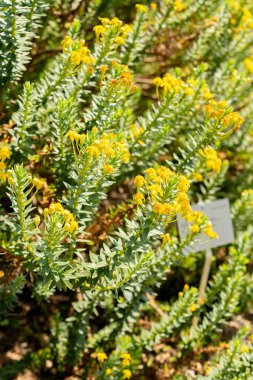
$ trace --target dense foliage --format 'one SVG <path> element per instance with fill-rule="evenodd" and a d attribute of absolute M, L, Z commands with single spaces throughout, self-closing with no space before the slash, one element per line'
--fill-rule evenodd
<path fill-rule="evenodd" d="M 253 370 L 252 329 L 251 325 L 252 301 L 253 143 L 252 119 L 253 115 L 253 5 L 251 0 L 163 0 L 138 4 L 132 1 L 76 0 L 2 0 L 0 4 L 0 96 L 0 187 L 0 253 L 1 379 L 106 379 L 110 380 L 137 379 L 205 379 L 214 380 L 251 379 Z M 198 241 L 200 232 L 210 240 L 218 237 L 206 215 L 191 208 L 192 203 L 229 197 L 235 234 L 234 244 L 215 249 L 207 288 L 204 297 L 199 295 L 198 287 L 204 260 L 204 252 L 190 253 L 185 249 Z M 176 224 L 178 218 L 186 218 L 190 227 L 186 236 L 179 240 Z"/>

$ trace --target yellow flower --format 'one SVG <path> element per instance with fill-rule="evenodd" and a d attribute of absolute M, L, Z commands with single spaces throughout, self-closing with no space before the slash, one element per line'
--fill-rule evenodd
<path fill-rule="evenodd" d="M 100 152 L 98 148 L 94 146 L 89 146 L 91 147 L 87 147 L 87 149 L 86 149 L 88 154 L 92 157 L 98 158 L 100 156 Z"/>
<path fill-rule="evenodd" d="M 190 226 L 190 231 L 193 233 L 198 233 L 200 231 L 200 227 L 196 224 L 192 224 L 194 225 Z"/>
<path fill-rule="evenodd" d="M 112 373 L 112 369 L 111 368 L 107 368 L 105 372 L 105 375 L 108 376 Z"/>
<path fill-rule="evenodd" d="M 155 198 L 156 197 L 160 195 L 161 196 L 163 195 L 163 191 L 161 187 L 159 185 L 155 184 L 148 186 L 147 188 L 150 193 L 151 196 Z"/>
<path fill-rule="evenodd" d="M 174 206 L 170 204 L 164 204 L 163 207 L 163 214 L 166 215 L 174 215 L 176 211 L 175 206 Z"/>
<path fill-rule="evenodd" d="M 116 27 L 118 27 L 122 26 L 122 21 L 120 20 L 116 17 L 115 16 L 112 20 L 111 18 L 110 24 Z"/>
<path fill-rule="evenodd" d="M 200 182 L 203 181 L 203 177 L 201 173 L 194 173 L 192 176 L 193 180 L 198 181 L 196 182 Z"/>
<path fill-rule="evenodd" d="M 125 44 L 125 39 L 124 38 L 120 36 L 116 36 L 114 40 L 114 41 L 118 46 L 121 45 Z"/>
<path fill-rule="evenodd" d="M 103 37 L 106 31 L 105 27 L 101 25 L 96 25 L 98 26 L 94 26 L 93 30 L 95 33 L 97 38 L 99 38 L 101 36 Z"/>
<path fill-rule="evenodd" d="M 190 311 L 192 312 L 196 311 L 196 305 L 194 304 L 192 304 L 189 308 Z"/>
<path fill-rule="evenodd" d="M 245 345 L 242 345 L 240 349 L 241 353 L 247 353 L 251 350 L 248 349 L 250 348 Z"/>
<path fill-rule="evenodd" d="M 156 203 L 153 205 L 153 209 L 152 209 L 154 213 L 162 215 L 160 214 L 163 214 L 164 210 L 164 205 L 160 203 Z"/>
<path fill-rule="evenodd" d="M 186 7 L 186 6 L 183 2 L 179 0 L 175 0 L 174 7 L 174 9 L 178 12 L 179 12 L 183 11 Z"/>
<path fill-rule="evenodd" d="M 99 19 L 104 27 L 105 26 L 106 26 L 110 24 L 110 20 L 108 18 L 104 18 L 100 17 Z"/>
<path fill-rule="evenodd" d="M 4 161 L 9 158 L 10 158 L 10 150 L 7 146 L 4 146 L 0 147 L 0 160 Z"/>
<path fill-rule="evenodd" d="M 6 164 L 5 163 L 0 161 L 0 170 L 4 170 L 6 168 Z"/>
<path fill-rule="evenodd" d="M 130 365 L 131 363 L 132 362 L 128 359 L 126 358 L 122 360 L 122 366 L 125 367 Z"/>
<path fill-rule="evenodd" d="M 144 5 L 140 4 L 136 4 L 135 7 L 138 13 L 146 13 L 148 11 L 148 7 Z"/>
<path fill-rule="evenodd" d="M 0 272 L 0 278 L 4 277 L 4 273 L 1 269 Z"/>
<path fill-rule="evenodd" d="M 106 65 L 101 65 L 100 68 L 101 73 L 103 73 L 103 74 L 108 70 L 108 66 Z"/>
<path fill-rule="evenodd" d="M 186 95 L 193 96 L 195 93 L 194 89 L 190 88 L 191 87 L 186 87 L 184 90 L 184 92 Z"/>
<path fill-rule="evenodd" d="M 56 203 L 51 203 L 49 207 L 49 214 L 52 214 L 53 212 L 53 214 L 57 212 L 62 212 L 64 210 L 62 205 L 58 202 Z"/>
<path fill-rule="evenodd" d="M 171 244 L 172 243 L 172 239 L 170 235 L 167 233 L 163 234 L 159 237 L 161 237 L 163 241 L 163 243 L 166 243 Z"/>
<path fill-rule="evenodd" d="M 188 284 L 186 284 L 184 286 L 184 290 L 186 291 L 190 289 L 188 288 L 190 288 Z"/>
<path fill-rule="evenodd" d="M 73 130 L 68 131 L 65 135 L 65 137 L 70 139 L 71 142 L 75 142 L 74 141 L 78 142 L 80 138 L 79 134 L 75 131 Z"/>
<path fill-rule="evenodd" d="M 79 51 L 72 51 L 70 54 L 70 59 L 72 63 L 76 65 L 80 65 L 81 61 L 82 61 L 82 57 Z"/>
<path fill-rule="evenodd" d="M 69 36 L 65 36 L 65 37 L 62 41 L 61 43 L 63 47 L 63 49 L 70 47 L 73 43 L 73 41 L 71 37 Z"/>
<path fill-rule="evenodd" d="M 78 229 L 78 223 L 73 219 L 71 220 L 70 218 L 70 221 L 66 222 L 64 226 L 64 229 L 69 232 L 72 233 Z"/>
<path fill-rule="evenodd" d="M 148 168 L 150 169 L 147 169 L 144 171 L 148 179 L 152 179 L 156 177 L 156 170 L 152 168 Z"/>
<path fill-rule="evenodd" d="M 132 374 L 130 370 L 126 369 L 123 370 L 123 375 L 122 379 L 130 379 L 132 376 Z"/>
<path fill-rule="evenodd" d="M 37 188 L 38 191 L 40 189 L 45 185 L 46 181 L 44 179 L 34 178 L 32 181 L 33 186 Z"/>
<path fill-rule="evenodd" d="M 204 227 L 204 232 L 208 237 L 212 239 L 220 237 L 218 235 L 213 229 L 211 225 L 207 226 L 205 229 Z"/>
<path fill-rule="evenodd" d="M 247 58 L 243 60 L 243 62 L 246 68 L 249 72 L 249 73 L 253 74 L 253 61 L 251 59 Z"/>
<path fill-rule="evenodd" d="M 185 176 L 181 176 L 180 181 L 179 179 L 178 187 L 179 191 L 184 192 L 186 193 L 188 190 L 190 186 L 190 184 L 188 180 Z"/>
<path fill-rule="evenodd" d="M 121 356 L 124 360 L 125 359 L 131 360 L 131 355 L 128 353 L 122 353 Z"/>
<path fill-rule="evenodd" d="M 40 216 L 38 215 L 36 215 L 34 219 L 34 224 L 35 222 L 36 227 L 38 227 L 40 223 Z"/>
<path fill-rule="evenodd" d="M 162 79 L 163 78 L 157 77 L 153 79 L 153 84 L 158 87 L 164 87 L 164 83 Z"/>
<path fill-rule="evenodd" d="M 97 352 L 99 353 L 96 353 L 97 360 L 101 363 L 103 363 L 107 358 L 107 357 L 106 353 L 102 352 Z"/>
<path fill-rule="evenodd" d="M 138 205 L 142 205 L 144 200 L 144 197 L 142 193 L 139 192 L 135 194 L 133 198 L 134 203 Z"/>
<path fill-rule="evenodd" d="M 112 165 L 107 164 L 103 166 L 103 170 L 105 174 L 109 174 L 113 173 L 114 169 Z"/>
<path fill-rule="evenodd" d="M 139 175 L 137 176 L 136 176 L 134 180 L 134 184 L 136 187 L 140 187 L 144 186 L 146 182 L 143 176 Z"/>

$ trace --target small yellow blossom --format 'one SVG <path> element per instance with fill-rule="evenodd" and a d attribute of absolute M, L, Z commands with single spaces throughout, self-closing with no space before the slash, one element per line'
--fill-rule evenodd
<path fill-rule="evenodd" d="M 200 227 L 196 224 L 192 224 L 194 225 L 190 226 L 190 231 L 195 234 L 196 232 L 197 234 L 200 230 Z"/>
<path fill-rule="evenodd" d="M 123 371 L 123 375 L 122 379 L 130 379 L 132 376 L 132 374 L 130 370 L 128 369 L 124 369 Z"/>
<path fill-rule="evenodd" d="M 105 174 L 109 174 L 113 173 L 114 169 L 112 165 L 107 164 L 103 166 L 103 170 Z"/>
<path fill-rule="evenodd" d="M 188 180 L 185 176 L 182 176 L 179 181 L 178 187 L 179 191 L 186 192 L 187 192 L 190 186 L 190 184 Z"/>
<path fill-rule="evenodd" d="M 146 13 L 148 11 L 148 7 L 144 5 L 140 4 L 136 4 L 135 6 L 138 13 Z"/>
<path fill-rule="evenodd" d="M 82 60 L 82 59 L 81 55 L 79 51 L 72 51 L 70 54 L 70 59 L 73 64 L 79 66 Z"/>
<path fill-rule="evenodd" d="M 1 269 L 0 272 L 0 278 L 4 277 L 4 273 Z"/>
<path fill-rule="evenodd" d="M 70 138 L 68 139 L 72 142 L 76 141 L 77 143 L 79 140 L 79 135 L 76 131 L 72 130 L 71 130 L 69 131 L 65 134 L 66 139 L 67 138 Z"/>
<path fill-rule="evenodd" d="M 34 224 L 35 222 L 36 227 L 38 227 L 40 223 L 40 216 L 38 215 L 36 215 L 34 219 Z"/>
<path fill-rule="evenodd" d="M 191 312 L 195 312 L 196 310 L 196 306 L 197 305 L 193 304 L 189 307 L 189 309 Z"/>
<path fill-rule="evenodd" d="M 108 358 L 106 354 L 107 353 L 101 352 L 97 352 L 96 354 L 97 360 L 101 363 L 102 363 Z"/>
<path fill-rule="evenodd" d="M 138 205 L 142 205 L 144 200 L 144 195 L 141 193 L 139 192 L 135 194 L 133 198 L 134 203 Z"/>
<path fill-rule="evenodd" d="M 249 73 L 253 74 L 253 60 L 249 59 L 251 58 L 245 58 L 243 62 L 245 66 Z"/>
<path fill-rule="evenodd" d="M 164 87 L 164 83 L 162 79 L 163 78 L 157 77 L 153 79 L 153 84 L 158 87 Z"/>
<path fill-rule="evenodd" d="M 144 186 L 146 182 L 143 176 L 139 175 L 137 176 L 136 176 L 134 180 L 134 184 L 136 187 L 140 187 Z"/>
<path fill-rule="evenodd" d="M 93 30 L 95 33 L 97 38 L 99 38 L 101 36 L 103 37 L 106 31 L 105 27 L 101 25 L 96 25 L 98 26 L 94 26 Z"/>
<path fill-rule="evenodd" d="M 61 43 L 63 47 L 63 49 L 65 49 L 69 47 L 73 44 L 73 41 L 71 37 L 69 36 L 65 36 L 65 37 L 62 41 Z"/>
<path fill-rule="evenodd" d="M 105 372 L 105 375 L 108 376 L 112 373 L 112 369 L 111 368 L 107 368 Z"/>
<path fill-rule="evenodd" d="M 101 65 L 100 68 L 101 73 L 103 73 L 103 74 L 108 70 L 108 66 L 106 65 Z"/>
<path fill-rule="evenodd" d="M 153 206 L 153 212 L 157 214 L 161 214 L 160 215 L 164 213 L 164 205 L 160 203 L 155 203 Z"/>
<path fill-rule="evenodd" d="M 210 225 L 204 228 L 204 232 L 208 237 L 212 239 L 220 237 L 218 235 L 213 229 L 211 225 Z"/>
<path fill-rule="evenodd" d="M 164 235 L 163 233 L 160 237 L 162 238 L 164 244 L 165 243 L 171 244 L 172 243 L 172 239 L 170 235 L 171 234 L 166 233 Z"/>
<path fill-rule="evenodd" d="M 174 9 L 178 12 L 179 12 L 183 11 L 186 7 L 186 6 L 183 2 L 179 0 L 175 0 L 174 5 Z"/>
<path fill-rule="evenodd" d="M 199 182 L 203 181 L 203 177 L 201 173 L 195 173 L 192 175 L 192 179 L 198 182 Z"/>
<path fill-rule="evenodd" d="M 0 147 L 0 160 L 4 161 L 9 158 L 10 158 L 10 150 L 7 146 L 4 146 Z"/>
<path fill-rule="evenodd" d="M 5 163 L 0 161 L 0 170 L 4 170 L 6 168 L 6 164 Z"/>
<path fill-rule="evenodd" d="M 120 45 L 124 45 L 125 43 L 125 39 L 124 38 L 120 36 L 116 36 L 114 39 L 115 44 L 118 46 Z"/>
<path fill-rule="evenodd" d="M 34 178 L 32 181 L 33 186 L 37 188 L 37 190 L 41 189 L 45 184 L 46 183 L 45 179 Z"/>

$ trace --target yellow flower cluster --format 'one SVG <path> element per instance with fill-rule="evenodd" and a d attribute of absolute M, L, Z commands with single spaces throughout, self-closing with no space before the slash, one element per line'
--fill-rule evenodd
<path fill-rule="evenodd" d="M 128 369 L 123 369 L 123 375 L 122 379 L 130 379 L 132 376 L 132 372 Z"/>
<path fill-rule="evenodd" d="M 32 185 L 38 190 L 45 186 L 46 182 L 46 180 L 41 178 L 34 178 L 32 181 Z"/>
<path fill-rule="evenodd" d="M 253 208 L 253 190 L 251 189 L 245 189 L 247 190 L 243 190 L 241 194 L 243 198 L 243 201 L 247 203 L 249 206 Z"/>
<path fill-rule="evenodd" d="M 69 211 L 63 208 L 63 206 L 59 203 L 51 203 L 49 207 L 44 209 L 44 216 L 47 217 L 48 215 L 52 215 L 57 214 L 62 216 L 63 218 L 63 222 L 62 226 L 66 232 L 73 233 L 78 229 L 78 225 L 72 213 Z"/>
<path fill-rule="evenodd" d="M 181 79 L 176 77 L 169 73 L 167 73 L 162 77 L 164 78 L 158 77 L 154 78 L 153 83 L 156 87 L 158 91 L 158 88 L 163 88 L 163 95 L 165 96 L 169 93 L 173 93 L 177 94 L 180 92 L 188 96 L 192 96 L 196 93 L 194 88 L 198 83 L 196 80 L 190 79 L 186 81 L 186 82 Z"/>
<path fill-rule="evenodd" d="M 131 93 L 136 91 L 138 87 L 134 84 L 132 75 L 127 65 L 120 65 L 117 61 L 113 60 L 112 65 L 114 69 L 114 73 L 116 76 L 111 80 L 110 85 L 111 87 L 116 89 L 120 89 L 124 88 Z"/>
<path fill-rule="evenodd" d="M 130 366 L 131 362 L 131 355 L 128 353 L 122 353 L 121 358 L 122 356 L 122 366 L 125 367 Z"/>
<path fill-rule="evenodd" d="M 205 165 L 208 170 L 211 170 L 217 173 L 220 172 L 222 161 L 218 156 L 216 151 L 212 148 L 211 147 L 207 147 L 207 148 L 199 150 L 199 155 L 205 159 Z"/>
<path fill-rule="evenodd" d="M 250 74 L 253 74 L 253 57 L 247 57 L 249 58 L 245 58 L 243 62 L 245 66 L 245 67 Z"/>
<path fill-rule="evenodd" d="M 232 130 L 238 130 L 243 122 L 245 120 L 237 113 L 239 112 L 234 112 L 230 111 L 228 104 L 224 101 L 216 101 L 212 99 L 209 102 L 205 107 L 206 112 L 209 117 L 212 118 L 221 120 L 222 130 L 232 126 Z"/>
<path fill-rule="evenodd" d="M 6 173 L 6 165 L 4 161 L 7 159 L 9 159 L 11 154 L 10 149 L 6 146 L 4 145 L 0 147 L 0 181 L 6 181 L 4 180 L 8 179 L 8 173 Z"/>
<path fill-rule="evenodd" d="M 182 12 L 186 7 L 186 6 L 183 1 L 179 0 L 175 0 L 174 5 L 174 9 L 178 12 Z"/>
<path fill-rule="evenodd" d="M 7 146 L 4 146 L 0 147 L 0 159 L 3 163 L 6 159 L 10 158 L 10 150 Z"/>
<path fill-rule="evenodd" d="M 100 139 L 96 139 L 93 144 L 86 149 L 88 154 L 93 157 L 98 157 L 102 155 L 103 155 L 108 159 L 117 158 L 121 160 L 121 161 L 125 163 L 129 162 L 130 158 L 129 150 L 128 147 L 127 143 L 123 140 L 118 140 L 118 138 L 116 134 L 112 133 L 104 133 L 101 137 Z"/>
<path fill-rule="evenodd" d="M 210 221 L 208 221 L 207 217 L 200 211 L 195 211 L 191 210 L 188 214 L 184 215 L 184 217 L 190 224 L 190 228 L 189 226 L 190 232 L 191 234 L 196 235 L 203 231 L 208 237 L 212 239 L 214 238 L 218 238 L 218 237 L 217 233 L 213 230 L 212 225 Z"/>
<path fill-rule="evenodd" d="M 142 4 L 136 4 L 135 6 L 137 13 L 144 13 L 148 12 L 148 7 Z"/>
<path fill-rule="evenodd" d="M 87 136 L 84 134 L 79 134 L 77 131 L 73 130 L 68 131 L 65 136 L 67 138 L 72 142 L 72 144 L 76 143 L 76 149 L 73 145 L 74 153 L 77 154 L 81 154 L 85 151 L 89 159 L 97 159 L 102 156 L 109 160 L 115 159 L 121 162 L 126 163 L 130 162 L 130 155 L 129 151 L 128 146 L 125 140 L 119 140 L 117 135 L 113 133 L 104 133 L 101 138 L 97 138 L 98 128 L 94 127 L 91 132 L 94 138 L 92 143 L 88 142 Z M 103 168 L 105 174 L 110 174 L 114 171 L 114 167 L 108 162 L 104 164 Z M 84 150 L 80 149 L 83 145 Z"/>
<path fill-rule="evenodd" d="M 109 358 L 107 357 L 106 353 L 102 352 L 97 352 L 92 355 L 92 356 L 96 358 L 97 358 L 97 359 L 99 363 L 102 363 Z"/>
<path fill-rule="evenodd" d="M 95 58 L 91 56 L 90 51 L 90 50 L 86 45 L 85 47 L 85 42 L 84 40 L 74 41 L 73 40 L 70 36 L 66 36 L 62 41 L 63 51 L 65 52 L 69 52 L 70 54 L 70 62 L 78 67 L 80 64 L 91 65 L 95 63 Z"/>
<path fill-rule="evenodd" d="M 98 42 L 101 38 L 103 40 L 109 33 L 113 35 L 114 36 L 114 40 L 113 40 L 116 46 L 117 47 L 124 44 L 127 36 L 131 30 L 131 27 L 127 24 L 123 24 L 121 20 L 120 20 L 116 17 L 115 17 L 111 19 L 111 20 L 107 18 L 100 18 L 101 24 L 102 25 L 98 25 L 94 26 L 93 30 L 95 33 Z"/>
<path fill-rule="evenodd" d="M 65 137 L 69 139 L 71 142 L 75 142 L 75 143 L 83 145 L 85 141 L 86 137 L 86 135 L 84 134 L 80 134 L 76 131 L 75 130 L 72 130 L 68 131 L 65 135 Z"/>
<path fill-rule="evenodd" d="M 188 180 L 185 176 L 173 173 L 168 167 L 161 166 L 157 169 L 151 168 L 145 170 L 145 178 L 139 175 L 134 179 L 134 183 L 138 190 L 133 199 L 134 203 L 139 206 L 144 205 L 147 199 L 151 205 L 153 213 L 159 216 L 163 215 L 172 217 L 178 214 L 185 215 L 192 211 L 191 208 L 189 199 L 186 193 L 188 191 L 190 184 Z"/>

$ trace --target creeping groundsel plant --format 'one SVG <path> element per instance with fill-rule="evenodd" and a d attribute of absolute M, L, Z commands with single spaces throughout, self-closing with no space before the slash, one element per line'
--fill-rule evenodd
<path fill-rule="evenodd" d="M 252 0 L 144 0 L 137 4 L 132 0 L 119 1 L 89 0 L 2 0 L 0 5 L 0 317 L 1 334 L 0 379 L 76 379 L 99 380 L 149 379 L 248 380 L 253 378 L 252 318 L 253 260 L 253 6 Z M 228 198 L 234 231 L 234 242 L 214 248 L 207 285 L 203 292 L 199 286 L 205 264 L 205 251 L 193 252 L 200 239 L 206 242 L 218 241 L 219 236 L 208 216 L 194 208 L 193 204 Z M 190 225 L 184 236 L 179 236 L 176 223 L 181 220 Z"/>

